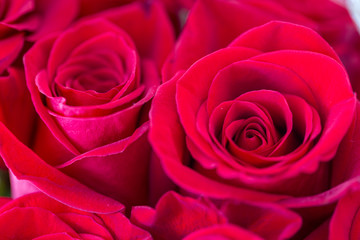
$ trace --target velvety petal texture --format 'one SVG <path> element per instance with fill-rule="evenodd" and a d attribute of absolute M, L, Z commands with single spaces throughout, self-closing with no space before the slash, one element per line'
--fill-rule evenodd
<path fill-rule="evenodd" d="M 8 27 L 17 31 L 25 31 L 28 33 L 27 39 L 31 41 L 37 40 L 47 35 L 64 29 L 77 17 L 79 8 L 79 1 L 77 0 L 52 1 L 40 0 L 1 0 L 0 15 L 0 22 L 1 28 Z"/>
<path fill-rule="evenodd" d="M 358 94 L 360 72 L 358 67 L 360 62 L 360 36 L 346 9 L 338 4 L 334 1 L 328 0 L 295 0 L 291 1 L 283 0 L 272 0 L 268 1 L 256 0 L 229 1 L 219 0 L 200 0 L 195 3 L 189 14 L 188 19 L 173 51 L 166 63 L 166 68 L 163 69 L 165 81 L 170 79 L 178 70 L 185 70 L 193 63 L 200 58 L 210 53 L 226 46 L 235 38 L 239 35 L 252 28 L 274 20 L 285 21 L 303 25 L 311 28 L 319 33 L 334 49 L 340 57 L 344 64 L 349 74 L 352 85 Z"/>
<path fill-rule="evenodd" d="M 334 213 L 330 221 L 329 228 L 329 239 L 333 240 L 338 239 L 358 239 L 360 236 L 360 191 L 360 185 L 358 184 L 341 199 L 340 200 L 337 205 Z"/>
<path fill-rule="evenodd" d="M 0 120 L 7 128 L 11 130 L 14 135 L 21 141 L 26 144 L 30 144 L 33 130 L 33 128 L 35 125 L 35 111 L 30 98 L 30 95 L 26 87 L 25 77 L 23 69 L 16 67 L 8 67 L 7 72 L 0 76 Z M 5 167 L 4 163 L 2 162 L 2 167 Z"/>
<path fill-rule="evenodd" d="M 0 43 L 1 47 L 0 54 L 0 120 L 22 141 L 27 144 L 30 144 L 31 136 L 34 126 L 35 116 L 33 107 L 30 100 L 28 91 L 26 87 L 24 72 L 22 63 L 23 53 L 32 45 L 27 41 L 34 41 L 44 37 L 49 34 L 65 29 L 75 18 L 78 13 L 78 1 L 66 1 L 20 0 L 4 0 L 0 2 Z"/>
<path fill-rule="evenodd" d="M 14 140 L 12 144 L 2 143 L 0 151 L 12 173 L 19 182 L 28 181 L 42 191 L 58 200 L 83 209 L 95 206 L 90 204 L 85 207 L 80 207 L 81 197 L 85 201 L 93 193 L 96 198 L 102 194 L 127 205 L 146 204 L 148 199 L 150 148 L 147 138 L 148 127 L 148 112 L 151 100 L 160 82 L 160 69 L 174 42 L 173 29 L 162 6 L 156 3 L 148 4 L 138 2 L 108 10 L 81 20 L 63 32 L 40 40 L 25 54 L 24 61 L 27 82 L 33 105 L 40 118 L 33 133 L 29 148 L 21 144 L 7 131 L 1 131 L 2 141 Z M 70 201 L 67 195 L 59 194 L 61 188 L 72 191 L 75 198 Z M 22 164 L 25 158 L 37 164 Z M 21 155 L 14 156 L 11 151 L 15 151 Z M 84 190 L 87 195 L 75 193 Z"/>
<path fill-rule="evenodd" d="M 150 234 L 131 224 L 129 220 L 120 212 L 105 214 L 96 214 L 75 209 L 58 202 L 41 193 L 33 193 L 11 201 L 3 205 L 0 209 L 0 227 L 2 234 L 2 238 L 7 239 L 11 238 L 22 239 L 127 239 L 150 239 Z"/>
<path fill-rule="evenodd" d="M 136 225 L 149 231 L 155 239 L 197 239 L 197 237 L 207 239 L 214 239 L 221 236 L 221 239 L 240 239 L 250 237 L 249 239 L 261 239 L 259 235 L 265 239 L 287 239 L 293 235 L 299 228 L 301 224 L 301 220 L 298 215 L 279 206 L 270 204 L 254 204 L 249 202 L 229 201 L 223 202 L 221 206 L 217 207 L 207 199 L 202 198 L 196 199 L 182 196 L 173 192 L 167 192 L 159 201 L 154 209 L 144 206 L 139 206 L 132 209 L 131 221 Z"/>
<path fill-rule="evenodd" d="M 233 40 L 229 46 L 203 57 L 185 71 L 179 71 L 173 78 L 162 85 L 157 92 L 150 115 L 151 123 L 150 140 L 164 167 L 166 173 L 184 192 L 219 199 L 227 198 L 257 201 L 277 201 L 288 207 L 297 209 L 325 205 L 335 201 L 353 184 L 349 178 L 342 179 L 336 189 L 330 189 L 333 165 L 340 160 L 336 154 L 340 144 L 346 145 L 357 137 L 356 128 L 358 124 L 356 97 L 352 91 L 348 77 L 342 63 L 328 43 L 312 30 L 299 25 L 282 22 L 271 22 L 261 26 L 253 28 Z M 357 150 L 348 145 L 350 157 L 347 161 L 358 161 Z M 314 211 L 314 219 L 318 220 L 323 217 L 325 211 Z M 352 177 L 360 174 L 355 168 Z"/>

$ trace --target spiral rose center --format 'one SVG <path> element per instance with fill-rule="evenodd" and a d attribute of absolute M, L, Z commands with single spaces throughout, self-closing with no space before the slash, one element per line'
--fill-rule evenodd
<path fill-rule="evenodd" d="M 236 143 L 237 146 L 246 150 L 251 151 L 256 149 L 267 142 L 266 140 L 265 131 L 263 127 L 256 123 L 251 123 L 248 125 L 243 129 L 240 128 L 237 132 L 235 136 L 228 140 L 231 140 Z"/>
<path fill-rule="evenodd" d="M 68 62 L 63 68 L 65 68 L 59 74 L 65 74 L 67 79 L 64 81 L 62 83 L 64 87 L 70 88 L 82 91 L 93 90 L 99 93 L 104 93 L 108 91 L 114 87 L 123 83 L 125 79 L 126 69 L 123 64 L 121 59 L 117 59 L 117 56 L 113 52 L 107 51 L 102 51 L 97 53 L 93 53 L 90 55 L 85 55 L 77 57 Z"/>
<path fill-rule="evenodd" d="M 218 147 L 227 151 L 241 162 L 246 162 L 258 166 L 268 166 L 280 160 L 282 156 L 293 153 L 294 157 L 298 154 L 300 156 L 301 152 L 298 148 L 303 145 L 305 146 L 319 134 L 321 128 L 319 117 L 315 110 L 302 99 L 296 96 L 283 94 L 270 90 L 260 90 L 245 93 L 233 100 L 223 102 L 214 109 L 210 116 L 209 123 L 209 128 L 211 136 Z"/>
<path fill-rule="evenodd" d="M 107 22 L 105 26 L 111 28 L 108 30 L 99 30 L 103 33 L 96 34 L 91 38 L 78 43 L 70 53 L 64 58 L 59 47 L 53 54 L 58 59 L 62 57 L 63 61 L 59 63 L 54 74 L 54 81 L 52 82 L 53 96 L 66 98 L 66 105 L 76 106 L 89 105 L 96 105 L 111 101 L 113 99 L 117 99 L 138 88 L 139 80 L 138 72 L 139 68 L 138 56 L 134 45 L 129 36 L 117 28 L 114 30 L 112 25 L 107 26 Z M 68 35 L 66 41 L 71 41 Z M 87 26 L 80 29 L 85 31 Z M 53 63 L 50 58 L 49 64 Z M 82 101 L 87 98 L 86 102 Z M 58 42 L 65 41 L 64 39 Z"/>

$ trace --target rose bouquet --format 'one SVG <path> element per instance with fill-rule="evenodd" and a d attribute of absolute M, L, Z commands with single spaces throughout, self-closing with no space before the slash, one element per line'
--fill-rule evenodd
<path fill-rule="evenodd" d="M 158 0 L 79 0 L 57 1 L 31 0 L 9 0 L 0 5 L 1 20 L 0 37 L 0 153 L 2 164 L 1 192 L 5 195 L 7 188 L 11 197 L 0 197 L 0 239 L 358 239 L 360 235 L 360 104 L 357 99 L 360 92 L 360 36 L 356 24 L 357 4 L 353 2 L 322 0 L 289 1 L 281 0 L 178 0 L 174 1 Z"/>

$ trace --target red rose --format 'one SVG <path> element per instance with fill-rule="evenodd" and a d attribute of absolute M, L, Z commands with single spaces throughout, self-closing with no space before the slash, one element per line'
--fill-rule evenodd
<path fill-rule="evenodd" d="M 342 163 L 359 162 L 358 148 L 352 148 L 347 155 L 353 154 L 353 159 L 345 160 L 339 155 L 335 156 L 340 143 L 344 137 L 345 145 L 352 141 L 345 136 L 352 122 L 356 127 L 359 117 L 354 118 L 356 100 L 349 83 L 347 75 L 337 56 L 327 43 L 315 32 L 299 25 L 281 22 L 273 22 L 252 29 L 235 39 L 229 46 L 206 56 L 196 62 L 184 73 L 180 72 L 172 79 L 160 87 L 153 102 L 150 117 L 151 121 L 150 140 L 155 151 L 158 155 L 168 176 L 185 192 L 220 199 L 226 198 L 245 199 L 256 201 L 279 201 L 286 206 L 296 208 L 326 204 L 346 187 L 347 183 L 334 191 L 318 196 L 313 196 L 339 183 L 359 174 L 358 166 L 350 177 L 348 170 L 343 169 L 336 179 L 332 178 L 332 166 Z M 316 219 L 317 212 L 313 211 L 313 219 Z"/>
<path fill-rule="evenodd" d="M 167 192 L 159 201 L 154 209 L 144 206 L 138 206 L 133 208 L 131 215 L 131 221 L 136 225 L 150 232 L 155 239 L 199 239 L 195 237 L 216 236 L 221 236 L 225 239 L 261 239 L 257 236 L 261 236 L 267 239 L 287 239 L 293 235 L 299 228 L 301 224 L 301 220 L 298 215 L 277 205 L 271 204 L 259 204 L 243 201 L 225 201 L 218 208 L 207 199 L 203 198 L 197 199 L 182 196 L 172 192 Z"/>
<path fill-rule="evenodd" d="M 6 203 L 0 209 L 0 225 L 1 237 L 4 239 L 94 239 L 122 239 L 126 240 L 135 239 L 150 239 L 150 235 L 146 232 L 131 224 L 129 220 L 120 212 L 116 212 L 107 214 L 99 214 L 86 212 L 72 208 L 56 201 L 41 193 L 33 193 Z"/>
<path fill-rule="evenodd" d="M 173 45 L 173 31 L 164 11 L 159 4 L 146 5 L 135 3 L 106 11 L 79 22 L 59 35 L 55 35 L 38 41 L 26 54 L 24 58 L 27 82 L 35 108 L 42 121 L 38 123 L 31 147 L 39 155 L 37 156 L 22 145 L 5 129 L 1 131 L 1 153 L 7 165 L 18 180 L 27 180 L 47 194 L 61 201 L 83 209 L 89 208 L 98 211 L 112 211 L 111 206 L 119 207 L 111 198 L 129 205 L 146 203 L 148 194 L 150 147 L 147 139 L 148 123 L 148 110 L 150 102 L 160 81 L 159 75 L 162 64 Z M 99 193 L 111 197 L 102 199 L 109 204 L 102 204 L 106 209 L 99 210 L 89 197 L 93 194 L 96 199 L 100 198 Z M 24 192 L 16 192 L 17 183 L 13 183 L 15 197 Z M 90 201 L 84 208 L 83 201 Z"/>

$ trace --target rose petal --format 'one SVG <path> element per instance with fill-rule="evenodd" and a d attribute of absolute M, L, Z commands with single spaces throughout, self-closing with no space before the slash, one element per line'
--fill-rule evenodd
<path fill-rule="evenodd" d="M 170 79 L 178 70 L 188 69 L 193 62 L 210 53 L 226 46 L 240 34 L 252 28 L 266 23 L 269 21 L 277 19 L 278 20 L 290 21 L 301 24 L 313 26 L 315 25 L 303 16 L 289 11 L 279 4 L 273 1 L 255 1 L 250 0 L 240 1 L 226 1 L 200 0 L 195 3 L 188 17 L 187 22 L 178 41 L 174 51 L 167 60 L 164 66 L 163 73 L 166 80 Z M 204 24 L 213 26 L 210 28 L 203 28 Z"/>
<path fill-rule="evenodd" d="M 61 202 L 65 203 L 73 207 L 90 211 L 102 213 L 119 211 L 123 209 L 123 205 L 112 199 L 99 194 L 50 166 L 44 162 L 28 148 L 17 140 L 0 122 L 0 144 L 1 142 L 0 153 L 6 164 L 12 171 L 17 178 L 21 180 L 27 180 L 34 184 L 37 188 Z"/>
<path fill-rule="evenodd" d="M 234 40 L 229 46 L 246 47 L 253 48 L 263 52 L 269 52 L 289 49 L 294 50 L 310 51 L 324 54 L 334 59 L 341 64 L 341 61 L 335 52 L 327 42 L 316 32 L 309 28 L 303 26 L 285 22 L 272 21 L 259 27 L 254 28 L 244 33 Z M 291 37 L 291 40 L 288 38 Z"/>

